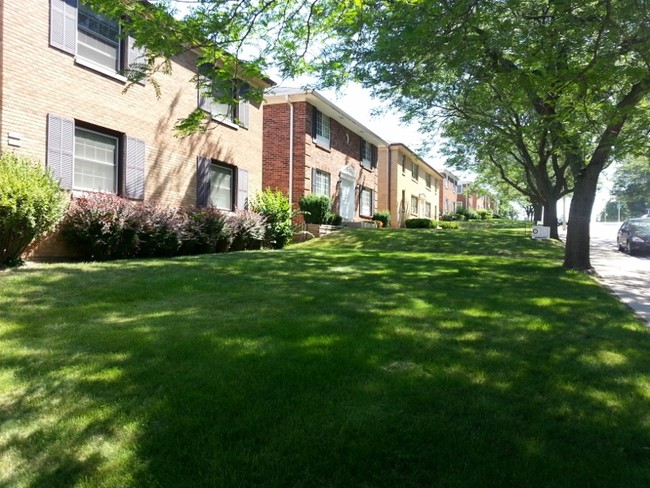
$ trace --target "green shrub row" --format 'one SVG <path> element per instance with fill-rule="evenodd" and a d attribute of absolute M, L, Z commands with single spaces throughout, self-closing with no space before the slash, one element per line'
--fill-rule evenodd
<path fill-rule="evenodd" d="M 61 223 L 60 227 L 63 238 L 77 250 L 82 258 L 94 260 L 106 260 L 137 257 L 163 257 L 232 251 L 261 248 L 267 229 L 267 222 L 264 216 L 250 210 L 229 214 L 213 208 L 191 208 L 179 210 L 148 203 L 136 203 L 112 194 L 92 194 L 73 201 Z"/>
<path fill-rule="evenodd" d="M 381 222 L 383 225 L 383 227 L 389 227 L 390 225 L 390 212 L 388 211 L 377 211 L 379 212 L 375 212 L 372 219 Z"/>
<path fill-rule="evenodd" d="M 455 221 L 478 220 L 491 220 L 494 216 L 491 210 L 487 209 L 480 209 L 476 211 L 471 210 L 463 207 L 464 208 L 459 208 L 453 213 L 449 213 L 445 214 L 440 218 L 444 221 Z"/>
<path fill-rule="evenodd" d="M 425 218 L 412 218 L 405 221 L 406 228 L 419 228 L 432 229 L 436 228 L 447 229 L 458 229 L 460 225 L 456 222 L 446 221 L 438 221 Z"/>
<path fill-rule="evenodd" d="M 0 153 L 0 268 L 21 264 L 21 255 L 29 244 L 39 235 L 53 228 L 63 216 L 69 200 L 65 192 L 60 189 L 58 184 L 43 165 L 10 152 Z"/>

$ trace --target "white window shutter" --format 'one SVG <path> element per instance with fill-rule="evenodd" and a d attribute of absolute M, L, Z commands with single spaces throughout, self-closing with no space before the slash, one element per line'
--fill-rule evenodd
<path fill-rule="evenodd" d="M 71 54 L 76 54 L 77 24 L 77 0 L 50 0 L 50 45 Z"/>
<path fill-rule="evenodd" d="M 74 120 L 52 114 L 48 114 L 47 135 L 47 154 L 46 165 L 52 173 L 53 177 L 59 181 L 61 188 L 70 190 L 73 186 L 74 156 Z"/>
<path fill-rule="evenodd" d="M 248 191 L 248 171 L 239 168 L 237 174 L 237 197 L 236 208 L 239 210 L 243 210 L 247 207 Z"/>
<path fill-rule="evenodd" d="M 245 128 L 249 128 L 249 109 L 250 105 L 248 101 L 240 101 L 239 104 L 238 117 L 239 125 Z"/>
<path fill-rule="evenodd" d="M 146 60 L 144 47 L 136 47 L 134 38 L 129 36 L 127 39 L 127 77 L 129 76 L 129 72 L 133 72 L 134 75 L 140 75 L 145 73 L 147 60 Z M 137 83 L 146 84 L 146 79 L 144 78 L 140 78 Z"/>
<path fill-rule="evenodd" d="M 145 192 L 145 163 L 146 159 L 145 146 L 145 141 L 127 136 L 125 148 L 125 196 L 134 199 L 143 200 Z"/>

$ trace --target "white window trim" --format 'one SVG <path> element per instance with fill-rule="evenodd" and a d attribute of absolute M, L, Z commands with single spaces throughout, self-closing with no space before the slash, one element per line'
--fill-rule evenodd
<path fill-rule="evenodd" d="M 75 126 L 74 146 L 76 146 L 77 139 L 76 132 L 78 130 L 95 134 L 115 140 L 115 152 L 113 166 L 113 189 L 110 191 L 96 189 L 79 186 L 76 183 L 76 179 L 77 158 L 76 151 L 74 151 L 73 158 L 73 164 L 72 175 L 73 173 L 72 187 L 74 191 L 82 192 L 118 194 L 119 187 L 118 176 L 119 175 L 118 170 L 121 147 L 120 146 L 120 138 L 106 133 L 94 130 L 88 129 L 84 127 Z M 101 164 L 107 164 L 105 163 L 98 162 Z"/>

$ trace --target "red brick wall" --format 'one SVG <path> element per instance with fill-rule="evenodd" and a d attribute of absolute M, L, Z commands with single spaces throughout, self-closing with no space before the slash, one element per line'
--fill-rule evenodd
<path fill-rule="evenodd" d="M 349 164 L 353 166 L 357 175 L 356 204 L 356 219 L 362 219 L 359 215 L 359 197 L 360 185 L 374 190 L 376 210 L 377 187 L 377 170 L 370 171 L 363 168 L 359 162 L 361 137 L 348 129 L 334 119 L 330 119 L 330 149 L 320 147 L 313 142 L 311 132 L 314 107 L 306 102 L 293 103 L 294 113 L 294 139 L 293 202 L 297 204 L 299 198 L 311 192 L 311 169 L 315 168 L 330 173 L 331 181 L 330 189 L 333 200 L 333 212 L 338 213 L 339 197 L 338 188 L 339 174 L 342 168 Z M 275 188 L 287 192 L 288 184 L 290 108 L 288 102 L 264 105 L 264 155 L 263 186 Z"/>

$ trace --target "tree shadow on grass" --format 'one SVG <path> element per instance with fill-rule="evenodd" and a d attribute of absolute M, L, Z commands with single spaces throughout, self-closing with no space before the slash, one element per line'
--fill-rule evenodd
<path fill-rule="evenodd" d="M 48 486 L 229 486 L 643 486 L 650 480 L 648 390 L 650 359 L 647 331 L 590 278 L 561 270 L 550 247 L 526 241 L 516 253 L 544 256 L 532 261 L 511 256 L 488 257 L 484 240 L 470 233 L 459 256 L 451 253 L 452 242 L 424 234 L 380 242 L 364 232 L 343 237 L 339 246 L 328 240 L 282 251 L 75 266 L 59 265 L 5 277 L 1 321 L 2 371 L 11 374 L 4 392 L 0 451 L 7 452 L 12 471 L 0 479 L 5 485 Z"/>

